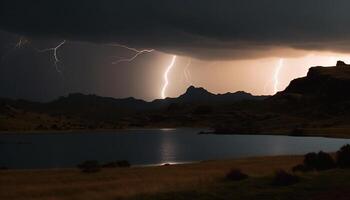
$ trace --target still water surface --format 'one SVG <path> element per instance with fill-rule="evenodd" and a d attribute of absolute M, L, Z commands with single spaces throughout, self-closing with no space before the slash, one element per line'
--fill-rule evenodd
<path fill-rule="evenodd" d="M 202 130 L 196 129 L 154 129 L 152 130 L 127 130 L 108 132 L 84 132 L 57 134 L 55 133 L 36 134 L 32 133 L 20 134 L 6 134 L 0 135 L 0 167 L 19 168 L 24 169 L 74 167 L 79 163 L 86 160 L 97 160 L 102 163 L 118 160 L 127 160 L 133 165 L 148 165 L 168 163 L 174 163 L 193 162 L 205 160 L 230 159 L 254 156 L 260 156 L 294 154 L 304 154 L 313 151 L 319 151 L 321 150 L 330 152 L 338 150 L 343 144 L 350 144 L 350 139 L 337 139 L 317 137 L 297 137 L 281 136 L 259 135 L 202 135 L 196 134 Z"/>

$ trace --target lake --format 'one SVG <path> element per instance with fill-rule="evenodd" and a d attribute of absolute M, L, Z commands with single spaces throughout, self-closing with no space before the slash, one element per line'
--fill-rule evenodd
<path fill-rule="evenodd" d="M 322 151 L 332 152 L 338 150 L 342 145 L 350 144 L 350 139 L 339 139 L 316 137 L 298 137 L 263 135 L 214 135 L 206 134 L 202 135 L 198 134 L 200 129 L 179 128 L 181 129 L 158 129 L 136 130 L 125 130 L 105 132 L 84 132 L 64 133 L 60 134 L 56 133 L 48 133 L 42 134 L 36 133 L 0 134 L 0 167 L 4 167 L 20 169 L 31 169 L 50 168 L 73 167 L 85 160 L 97 160 L 102 163 L 119 160 L 127 160 L 133 165 L 157 165 L 167 163 L 181 163 L 201 161 L 206 160 L 229 159 L 257 156 L 264 156 L 294 154 L 303 154 L 314 151 Z"/>

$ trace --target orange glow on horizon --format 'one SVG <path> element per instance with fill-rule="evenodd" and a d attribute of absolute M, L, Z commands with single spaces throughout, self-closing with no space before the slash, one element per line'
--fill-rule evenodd
<path fill-rule="evenodd" d="M 306 76 L 309 68 L 315 66 L 335 66 L 337 61 L 340 60 L 350 63 L 350 57 L 344 54 L 337 54 L 328 52 L 312 52 L 302 57 L 292 57 L 277 60 L 277 69 L 276 66 L 276 58 L 266 58 L 247 60 L 217 61 L 204 61 L 193 59 L 191 61 L 191 82 L 188 81 L 188 76 L 186 72 L 188 64 L 188 58 L 181 57 L 177 57 L 177 68 L 171 68 L 174 64 L 172 61 L 164 75 L 165 84 L 162 90 L 162 99 L 166 96 L 172 97 L 176 97 L 184 93 L 191 84 L 198 87 L 203 87 L 213 93 L 221 93 L 243 91 L 251 93 L 255 95 L 272 95 L 285 89 L 289 84 L 291 80 L 301 77 Z M 183 82 L 178 80 L 183 76 Z M 168 85 L 171 80 L 172 84 Z M 172 73 L 168 73 L 171 69 Z M 165 96 L 165 89 L 167 94 Z"/>

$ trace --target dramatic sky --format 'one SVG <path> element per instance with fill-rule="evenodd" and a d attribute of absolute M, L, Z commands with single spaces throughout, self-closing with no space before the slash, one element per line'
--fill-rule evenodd
<path fill-rule="evenodd" d="M 189 85 L 201 86 L 214 93 L 232 92 L 242 90 L 256 94 L 273 94 L 278 90 L 284 89 L 292 79 L 305 75 L 309 67 L 316 65 L 330 66 L 340 59 L 347 61 L 350 50 L 350 1 L 346 0 L 174 0 L 40 0 L 33 1 L 22 0 L 1 0 L 0 8 L 0 96 L 46 101 L 68 93 L 77 92 L 116 97 L 126 97 L 131 96 L 148 100 L 161 98 L 161 91 L 165 83 L 164 75 L 175 54 L 177 58 L 168 75 L 169 83 L 166 89 L 166 96 L 174 97 L 184 92 Z M 134 57 L 138 52 L 134 50 L 153 50 L 141 53 L 131 62 L 124 60 Z"/>

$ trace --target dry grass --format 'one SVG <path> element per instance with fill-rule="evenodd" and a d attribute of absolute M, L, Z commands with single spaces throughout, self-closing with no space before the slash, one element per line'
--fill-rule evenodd
<path fill-rule="evenodd" d="M 111 200 L 120 197 L 130 197 L 142 194 L 150 194 L 181 191 L 203 186 L 208 186 L 223 178 L 228 171 L 232 168 L 236 168 L 240 169 L 251 176 L 265 176 L 273 173 L 275 169 L 289 169 L 296 164 L 301 162 L 302 157 L 298 156 L 282 156 L 278 157 L 270 157 L 250 158 L 237 160 L 217 161 L 210 161 L 194 164 L 171 166 L 116 169 L 105 169 L 98 173 L 92 174 L 84 174 L 75 169 L 55 170 L 49 170 L 7 171 L 0 171 L 0 199 L 8 200 L 17 199 L 29 200 L 33 199 L 48 200 L 53 200 L 57 199 L 64 200 L 68 199 L 73 200 L 87 199 L 91 200 L 98 199 Z"/>

